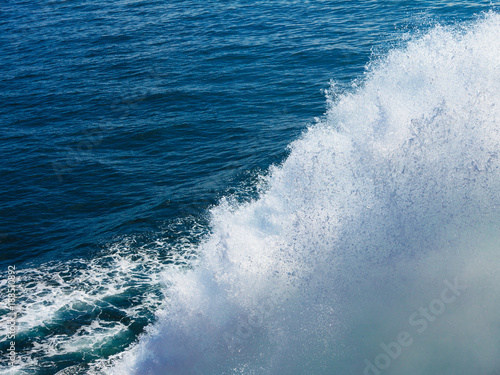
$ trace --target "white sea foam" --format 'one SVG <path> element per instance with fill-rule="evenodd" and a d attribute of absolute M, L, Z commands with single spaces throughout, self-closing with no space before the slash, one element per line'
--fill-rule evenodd
<path fill-rule="evenodd" d="M 378 358 L 385 374 L 489 374 L 500 369 L 500 335 L 498 295 L 500 291 L 500 213 L 500 89 L 500 15 L 491 12 L 473 25 L 453 28 L 436 27 L 371 64 L 361 84 L 351 92 L 332 94 L 327 115 L 290 146 L 291 154 L 283 164 L 272 169 L 259 200 L 238 205 L 224 199 L 212 212 L 212 233 L 199 248 L 201 263 L 189 272 L 165 272 L 168 301 L 147 333 L 105 373 L 117 374 L 358 374 L 378 372 L 365 366 L 383 352 L 381 344 L 393 342 L 402 331 L 411 335 L 412 343 L 395 358 Z M 468 288 L 420 333 L 410 319 L 415 311 L 435 302 L 445 286 L 457 280 Z"/>
<path fill-rule="evenodd" d="M 16 298 L 14 305 L 17 316 L 15 320 L 16 332 L 16 348 L 17 360 L 15 369 L 19 374 L 36 373 L 41 369 L 71 356 L 90 357 L 100 357 L 104 353 L 113 352 L 113 346 L 127 339 L 123 338 L 131 335 L 130 326 L 138 321 L 142 324 L 151 319 L 151 312 L 158 308 L 164 301 L 161 273 L 166 264 L 173 266 L 183 263 L 182 253 L 169 254 L 162 242 L 141 247 L 136 245 L 133 239 L 125 239 L 114 244 L 91 260 L 77 259 L 70 262 L 54 262 L 31 268 L 19 269 L 16 274 L 15 288 Z M 5 337 L 12 317 L 5 300 L 0 302 L 0 336 Z M 0 374 L 11 374 L 11 367 L 0 368 Z M 6 288 L 7 277 L 0 280 L 0 288 Z M 189 250 L 184 245 L 184 252 Z"/>

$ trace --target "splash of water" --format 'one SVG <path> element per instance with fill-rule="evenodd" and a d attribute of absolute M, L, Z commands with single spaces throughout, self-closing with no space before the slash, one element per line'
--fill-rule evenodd
<path fill-rule="evenodd" d="M 436 27 L 371 64 L 363 81 L 350 92 L 335 94 L 332 86 L 327 115 L 290 146 L 292 152 L 283 165 L 272 168 L 260 199 L 237 206 L 227 199 L 212 211 L 212 232 L 199 248 L 200 262 L 191 270 L 166 273 L 168 305 L 158 316 L 158 322 L 107 372 L 115 374 L 370 374 L 446 374 L 469 373 L 492 374 L 500 369 L 500 326 L 498 322 L 500 303 L 494 299 L 500 291 L 500 235 L 500 159 L 500 15 L 492 12 L 474 24 L 454 28 Z"/>

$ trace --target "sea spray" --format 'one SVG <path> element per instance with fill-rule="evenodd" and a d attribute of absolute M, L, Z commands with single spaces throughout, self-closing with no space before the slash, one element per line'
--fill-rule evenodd
<path fill-rule="evenodd" d="M 498 155 L 500 144 L 500 15 L 490 12 L 474 24 L 457 27 L 436 27 L 372 63 L 361 85 L 330 100 L 327 115 L 290 146 L 291 153 L 282 165 L 271 168 L 265 190 L 257 200 L 237 205 L 226 199 L 211 211 L 211 233 L 198 249 L 200 260 L 190 270 L 165 272 L 168 302 L 146 334 L 106 372 L 116 374 L 380 374 L 491 374 L 500 369 L 499 304 L 494 298 L 500 291 L 500 275 L 496 271 L 500 263 L 500 166 Z M 468 288 L 442 311 L 439 300 L 443 287 L 456 279 Z M 412 330 L 418 325 L 413 314 L 428 305 L 439 311 L 423 332 Z M 381 352 L 400 337 L 406 345 L 394 358 Z"/>

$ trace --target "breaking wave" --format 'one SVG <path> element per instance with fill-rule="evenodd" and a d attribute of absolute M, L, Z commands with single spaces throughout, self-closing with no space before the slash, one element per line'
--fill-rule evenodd
<path fill-rule="evenodd" d="M 498 295 L 500 291 L 500 160 L 500 15 L 491 12 L 472 24 L 449 27 L 437 26 L 371 63 L 364 77 L 347 90 L 338 93 L 333 83 L 328 95 L 328 112 L 290 146 L 290 155 L 282 165 L 271 168 L 258 199 L 243 204 L 226 197 L 211 212 L 211 232 L 198 248 L 199 260 L 187 269 L 167 269 L 161 274 L 166 285 L 166 303 L 144 335 L 110 367 L 98 370 L 114 374 L 381 374 L 492 374 L 500 370 L 500 335 Z"/>

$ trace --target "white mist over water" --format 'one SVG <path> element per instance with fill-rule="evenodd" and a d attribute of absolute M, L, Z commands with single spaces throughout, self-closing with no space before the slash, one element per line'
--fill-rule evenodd
<path fill-rule="evenodd" d="M 190 270 L 165 273 L 169 298 L 155 325 L 107 372 L 115 374 L 408 374 L 497 374 L 500 369 L 500 271 L 500 88 L 500 15 L 491 12 L 472 25 L 460 28 L 437 27 L 371 65 L 364 80 L 353 92 L 330 97 L 327 115 L 290 146 L 291 154 L 281 166 L 272 168 L 260 199 L 239 206 L 226 200 L 212 211 L 212 232 L 199 248 L 200 261 Z M 382 347 L 398 340 L 402 332 L 408 344 L 389 356 Z M 465 286 L 451 298 L 449 285 Z"/>

